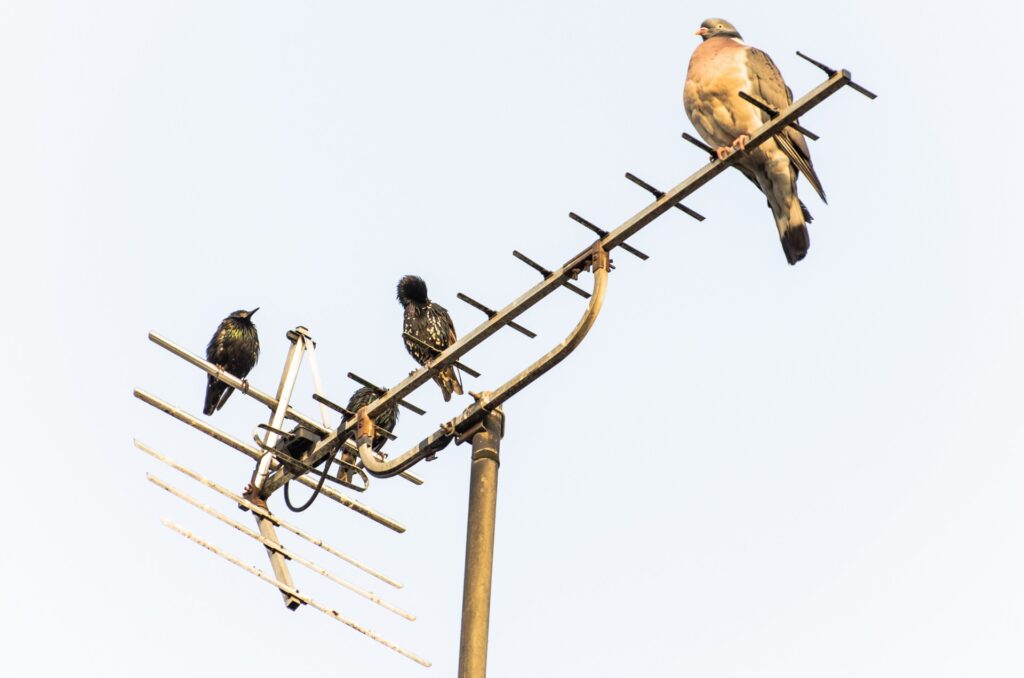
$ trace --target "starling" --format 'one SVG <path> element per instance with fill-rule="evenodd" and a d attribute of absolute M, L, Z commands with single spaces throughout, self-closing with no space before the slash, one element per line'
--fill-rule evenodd
<path fill-rule="evenodd" d="M 384 395 L 382 391 L 368 386 L 364 386 L 356 390 L 349 399 L 347 409 L 354 413 Z M 373 422 L 376 429 L 384 429 L 393 433 L 399 414 L 397 401 L 392 401 L 388 406 L 373 417 Z M 371 446 L 374 452 L 379 453 L 388 439 L 387 435 L 376 430 Z M 358 457 L 349 449 L 343 447 L 340 456 L 341 461 L 351 465 L 355 465 Z M 352 482 L 351 469 L 341 464 L 337 474 L 339 478 L 347 482 Z M 353 438 L 355 434 L 350 434 L 347 439 Z M 347 416 L 342 423 L 347 422 Z"/>
<path fill-rule="evenodd" d="M 436 347 L 437 351 L 432 351 L 421 345 L 403 337 L 408 352 L 419 364 L 424 365 L 455 342 L 457 338 L 452 321 L 446 309 L 428 299 L 426 283 L 418 276 L 407 275 L 400 280 L 397 287 L 397 297 L 404 310 L 403 332 L 430 346 Z M 439 385 L 445 401 L 449 401 L 452 393 L 461 395 L 463 390 L 456 368 L 450 364 L 433 377 Z"/>
<path fill-rule="evenodd" d="M 257 330 L 250 318 L 259 308 L 250 311 L 242 310 L 236 311 L 222 321 L 207 347 L 207 360 L 240 379 L 244 379 L 255 365 L 259 355 L 259 342 Z M 204 410 L 204 415 L 210 415 L 222 407 L 234 389 L 212 375 L 209 375 Z"/>
<path fill-rule="evenodd" d="M 363 407 L 367 406 L 384 395 L 382 391 L 368 386 L 364 386 L 356 390 L 348 401 L 347 409 L 355 414 Z M 387 407 L 378 412 L 373 418 L 373 422 L 376 428 L 385 430 L 393 433 L 398 419 L 398 405 L 396 400 L 392 400 Z M 374 452 L 379 452 L 388 439 L 386 435 L 377 431 L 374 436 L 372 445 Z"/>

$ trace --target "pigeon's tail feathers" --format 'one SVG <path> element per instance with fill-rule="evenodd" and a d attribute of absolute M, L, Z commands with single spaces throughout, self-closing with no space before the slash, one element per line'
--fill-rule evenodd
<path fill-rule="evenodd" d="M 805 257 L 809 249 L 809 233 L 805 224 L 802 223 L 797 225 L 790 225 L 784 228 L 780 228 L 780 233 L 781 241 L 787 260 L 790 265 L 794 265 Z"/>
<path fill-rule="evenodd" d="M 801 174 L 803 174 L 819 196 L 823 202 L 827 204 L 826 196 L 820 181 L 812 165 L 808 154 L 806 154 L 799 149 L 786 134 L 779 134 L 774 137 L 777 144 Z"/>
<path fill-rule="evenodd" d="M 801 211 L 803 216 L 804 222 L 809 224 L 813 222 L 813 218 L 811 214 L 805 204 L 801 201 L 799 201 Z"/>

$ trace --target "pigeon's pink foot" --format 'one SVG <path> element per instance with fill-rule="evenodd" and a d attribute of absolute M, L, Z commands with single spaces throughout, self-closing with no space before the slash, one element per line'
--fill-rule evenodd
<path fill-rule="evenodd" d="M 744 134 L 736 138 L 732 144 L 730 148 L 740 150 L 741 152 L 745 151 L 746 143 L 750 140 L 749 136 Z"/>
<path fill-rule="evenodd" d="M 733 148 L 726 146 L 716 148 L 716 153 L 718 160 L 723 160 L 727 157 L 733 152 Z"/>

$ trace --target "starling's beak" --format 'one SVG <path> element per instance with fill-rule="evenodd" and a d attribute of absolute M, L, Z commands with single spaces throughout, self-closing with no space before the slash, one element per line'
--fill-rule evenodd
<path fill-rule="evenodd" d="M 248 317 L 250 317 L 258 311 L 260 307 L 258 307 L 248 312 Z"/>
<path fill-rule="evenodd" d="M 708 29 L 705 27 L 700 27 L 694 34 L 701 37 L 705 36 L 708 32 Z"/>

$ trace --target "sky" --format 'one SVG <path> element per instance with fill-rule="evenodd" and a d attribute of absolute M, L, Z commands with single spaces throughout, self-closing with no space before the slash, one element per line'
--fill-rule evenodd
<path fill-rule="evenodd" d="M 152 330 L 200 354 L 221 317 L 257 305 L 262 356 L 249 380 L 264 391 L 275 391 L 293 326 L 310 328 L 328 396 L 343 402 L 355 387 L 346 372 L 394 385 L 416 366 L 402 348 L 395 282 L 406 273 L 420 274 L 463 334 L 484 319 L 458 291 L 498 309 L 540 279 L 510 254 L 516 248 L 552 269 L 590 243 L 591 234 L 565 217 L 571 210 L 610 230 L 648 204 L 649 195 L 623 178 L 627 170 L 664 189 L 700 168 L 707 157 L 683 141 L 682 85 L 698 24 L 723 15 L 773 58 L 798 96 L 824 79 L 795 50 L 851 72 L 878 100 L 841 90 L 801 120 L 822 138 L 810 148 L 830 204 L 799 187 L 814 217 L 808 258 L 788 267 L 763 198 L 736 171 L 724 174 L 686 201 L 706 222 L 669 212 L 631 240 L 650 261 L 616 252 L 604 309 L 586 341 L 564 363 L 507 404 L 500 476 L 489 660 L 491 676 L 1020 676 L 1024 671 L 1024 491 L 1023 235 L 1014 202 L 1021 148 L 1014 33 L 1022 18 L 1017 2 L 936 3 L 926 12 L 898 3 L 485 2 L 0 2 L 0 216 L 8 253 L 3 267 L 2 393 L 11 481 L 1 498 L 8 547 L 0 564 L 0 652 L 10 676 L 167 676 L 215 674 L 409 676 L 456 673 L 469 469 L 469 447 L 454 445 L 416 470 L 426 484 L 377 479 L 359 499 L 409 528 L 397 534 L 323 498 L 297 516 L 273 496 L 271 509 L 405 584 L 397 591 L 286 534 L 285 545 L 417 615 L 407 622 L 292 564 L 299 589 L 434 663 L 424 669 L 308 607 L 289 613 L 273 588 L 162 527 L 166 516 L 251 564 L 268 570 L 261 546 L 146 482 L 147 471 L 247 524 L 229 502 L 137 451 L 135 438 L 236 491 L 249 480 L 251 461 L 133 398 L 139 387 L 198 415 L 205 375 L 146 340 Z M 537 340 L 504 329 L 464 359 L 484 376 L 466 381 L 470 390 L 494 388 L 562 339 L 583 311 L 582 299 L 560 290 L 520 318 Z M 446 403 L 431 383 L 409 397 L 429 414 L 401 413 L 395 455 L 471 404 L 468 396 Z M 243 440 L 268 416 L 266 408 L 238 393 L 209 421 Z M 308 371 L 294 395 L 299 409 L 316 417 Z"/>

